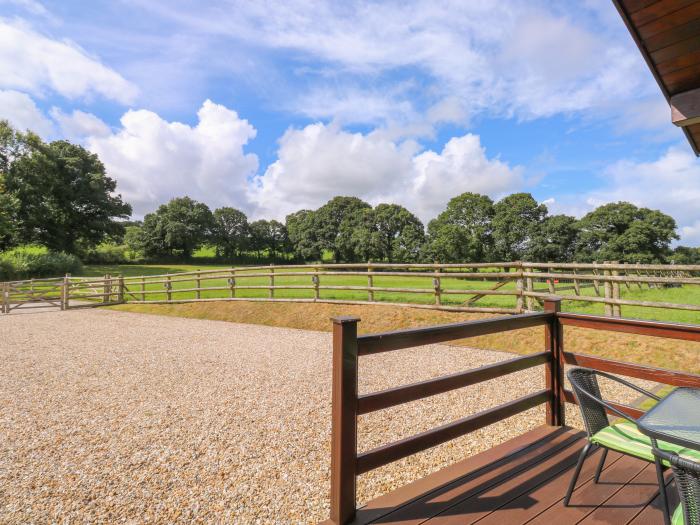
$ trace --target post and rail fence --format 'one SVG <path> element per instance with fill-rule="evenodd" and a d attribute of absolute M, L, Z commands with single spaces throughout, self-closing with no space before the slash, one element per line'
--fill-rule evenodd
<path fill-rule="evenodd" d="M 657 368 L 566 351 L 564 347 L 564 328 L 570 326 L 700 342 L 700 325 L 665 323 L 560 312 L 562 297 L 545 297 L 543 312 L 383 333 L 357 336 L 359 317 L 341 317 L 333 319 L 331 466 L 330 524 L 343 525 L 352 522 L 356 514 L 356 481 L 358 476 L 398 460 L 428 449 L 541 405 L 545 405 L 545 425 L 566 426 L 565 404 L 577 402 L 572 391 L 567 389 L 564 380 L 565 365 L 577 365 L 626 376 L 676 386 L 700 387 L 700 375 Z M 448 341 L 527 328 L 541 325 L 544 329 L 544 350 L 477 368 L 377 392 L 359 395 L 358 390 L 358 366 L 360 357 Z M 540 365 L 544 366 L 545 388 L 430 430 L 363 452 L 357 450 L 357 421 L 361 415 L 473 385 Z M 639 408 L 613 403 L 614 407 L 633 417 L 638 417 L 643 413 Z"/>
<path fill-rule="evenodd" d="M 650 265 L 615 263 L 536 263 L 519 261 L 506 263 L 369 263 L 290 265 L 239 267 L 131 277 L 106 275 L 102 277 L 66 277 L 2 282 L 2 311 L 6 313 L 26 305 L 58 307 L 62 309 L 124 303 L 179 303 L 203 301 L 249 301 L 322 302 L 352 304 L 383 304 L 452 311 L 514 314 L 541 310 L 544 298 L 553 294 L 561 296 L 564 301 L 604 305 L 606 316 L 621 317 L 623 306 L 700 311 L 700 305 L 625 298 L 625 293 L 645 289 L 700 285 L 700 265 Z"/>

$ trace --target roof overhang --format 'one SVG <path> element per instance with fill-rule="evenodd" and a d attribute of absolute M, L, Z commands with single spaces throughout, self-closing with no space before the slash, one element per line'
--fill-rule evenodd
<path fill-rule="evenodd" d="M 612 0 L 615 5 L 671 108 L 671 117 L 672 123 L 682 128 L 695 154 L 700 156 L 700 0 Z"/>

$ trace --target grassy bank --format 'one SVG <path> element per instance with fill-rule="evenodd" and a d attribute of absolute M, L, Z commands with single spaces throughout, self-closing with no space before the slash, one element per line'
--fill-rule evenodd
<path fill-rule="evenodd" d="M 153 305 L 123 305 L 112 308 L 132 312 L 275 326 L 322 331 L 329 331 L 331 327 L 330 317 L 342 315 L 353 315 L 361 318 L 359 333 L 371 333 L 484 318 L 487 314 L 458 313 L 411 308 L 401 308 L 379 305 L 352 305 L 297 303 L 225 302 L 204 303 Z M 598 355 L 604 357 L 654 366 L 700 373 L 700 343 L 687 342 L 567 327 L 565 331 L 565 346 L 568 351 Z M 544 343 L 544 330 L 537 327 L 457 341 L 451 344 L 523 354 L 541 351 Z"/>

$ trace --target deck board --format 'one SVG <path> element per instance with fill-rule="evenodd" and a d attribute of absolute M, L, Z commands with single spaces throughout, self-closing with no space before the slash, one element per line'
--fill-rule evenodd
<path fill-rule="evenodd" d="M 577 458 L 586 438 L 582 433 L 567 428 L 541 427 L 515 439 L 451 466 L 370 502 L 357 513 L 355 525 L 374 523 L 398 525 L 441 525 L 478 523 L 482 525 L 514 525 L 527 523 L 545 525 L 556 523 L 659 525 L 663 523 L 659 502 L 654 465 L 610 451 L 600 482 L 595 484 L 592 479 L 601 452 L 597 450 L 588 456 L 569 507 L 564 507 L 562 501 Z M 672 504 L 678 502 L 670 490 Z"/>

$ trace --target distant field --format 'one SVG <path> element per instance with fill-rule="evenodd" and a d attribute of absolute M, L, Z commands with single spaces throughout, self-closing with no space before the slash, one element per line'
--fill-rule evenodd
<path fill-rule="evenodd" d="M 228 265 L 125 265 L 103 266 L 85 266 L 85 276 L 122 275 L 126 277 L 156 275 L 201 270 L 228 269 Z M 700 286 L 688 285 L 677 288 L 653 288 L 621 285 L 621 299 L 656 301 L 684 304 L 700 304 Z M 659 320 L 690 323 L 700 323 L 700 312 L 629 306 L 622 306 L 622 316 Z M 432 292 L 432 278 L 428 275 L 425 277 L 413 277 L 375 276 L 373 285 L 377 287 L 396 288 L 400 287 L 422 289 Z M 424 304 L 433 304 L 434 300 L 432 293 L 412 293 L 374 292 L 374 300 L 378 302 L 390 302 Z M 456 278 L 441 278 L 442 289 L 465 290 L 489 289 L 496 283 L 492 280 L 468 280 Z M 368 300 L 367 291 L 343 290 L 320 290 L 320 299 L 359 301 Z M 321 276 L 321 285 L 334 286 L 367 286 L 367 277 L 363 276 Z M 596 314 L 604 314 L 604 305 L 599 303 L 586 303 L 565 301 L 562 306 L 566 311 Z M 475 306 L 502 308 L 515 308 L 515 296 L 487 296 L 478 301 Z M 276 276 L 274 285 L 311 285 L 311 276 L 305 275 L 295 276 Z M 275 298 L 313 298 L 313 290 L 275 290 Z M 195 292 L 177 292 L 178 289 L 193 288 L 194 281 L 173 283 L 173 299 L 195 298 Z M 443 305 L 458 306 L 462 305 L 473 296 L 466 294 L 442 295 Z M 150 300 L 166 300 L 166 295 L 162 284 L 148 284 L 145 290 L 155 292 L 146 296 Z M 268 291 L 263 289 L 252 290 L 238 289 L 235 297 L 248 298 L 263 298 L 268 296 Z M 266 277 L 237 278 L 237 285 L 249 285 L 266 286 L 270 280 Z M 230 296 L 229 290 L 202 291 L 201 298 L 225 298 Z M 228 287 L 227 279 L 222 278 L 203 282 L 202 286 L 217 287 Z M 514 290 L 516 283 L 508 283 L 499 290 Z M 535 290 L 547 292 L 545 283 L 538 283 Z M 140 285 L 128 284 L 132 291 L 140 291 Z M 583 293 L 593 295 L 593 288 L 584 288 Z M 556 292 L 561 295 L 574 294 L 571 290 Z M 293 270 L 278 270 L 288 272 Z"/>

